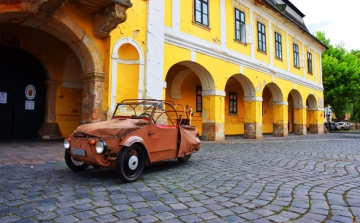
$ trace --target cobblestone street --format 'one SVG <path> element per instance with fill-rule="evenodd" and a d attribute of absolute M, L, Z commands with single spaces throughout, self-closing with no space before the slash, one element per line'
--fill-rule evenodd
<path fill-rule="evenodd" d="M 285 138 L 265 137 L 260 140 L 237 139 L 220 142 L 203 142 L 200 151 L 192 156 L 188 163 L 182 164 L 176 160 L 161 162 L 145 168 L 144 172 L 137 182 L 128 184 L 117 178 L 115 169 L 94 169 L 90 167 L 82 172 L 74 172 L 67 168 L 63 158 L 64 151 L 61 140 L 40 141 L 34 140 L 0 141 L 0 222 L 175 222 L 302 222 L 306 223 L 317 222 L 360 222 L 360 135 L 333 133 L 322 135 L 290 136 Z"/>

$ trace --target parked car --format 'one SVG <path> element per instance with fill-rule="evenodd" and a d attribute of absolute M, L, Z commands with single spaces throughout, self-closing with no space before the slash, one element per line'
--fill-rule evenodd
<path fill-rule="evenodd" d="M 337 123 L 339 126 L 341 130 L 350 130 L 351 129 L 350 125 L 346 122 L 337 122 Z"/>
<path fill-rule="evenodd" d="M 332 122 L 331 125 L 331 130 L 340 130 L 340 127 L 338 123 Z"/>
<path fill-rule="evenodd" d="M 81 125 L 74 132 L 69 138 L 64 140 L 65 154 L 65 161 L 68 167 L 74 171 L 80 171 L 85 170 L 89 165 L 95 168 L 104 167 L 116 167 L 116 171 L 119 178 L 125 182 L 131 182 L 136 181 L 143 171 L 145 165 L 149 165 L 154 162 L 177 158 L 181 162 L 187 162 L 190 158 L 192 153 L 197 152 L 200 148 L 200 141 L 198 137 L 198 131 L 191 125 L 191 119 L 189 119 L 189 115 L 181 105 L 174 102 L 151 99 L 130 99 L 121 101 L 117 106 L 111 120 Z"/>

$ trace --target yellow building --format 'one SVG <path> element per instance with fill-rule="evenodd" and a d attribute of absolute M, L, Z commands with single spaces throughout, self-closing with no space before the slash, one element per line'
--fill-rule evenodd
<path fill-rule="evenodd" d="M 39 136 L 43 138 L 68 137 L 78 124 L 110 119 L 117 102 L 127 98 L 154 98 L 175 101 L 185 105 L 187 110 L 193 109 L 192 125 L 196 126 L 204 140 L 223 140 L 226 136 L 243 134 L 247 138 L 260 138 L 267 133 L 277 136 L 287 136 L 289 131 L 301 135 L 308 133 L 323 134 L 324 115 L 321 56 L 326 47 L 308 32 L 303 20 L 304 15 L 289 0 L 158 0 L 154 1 L 134 0 L 105 0 L 99 1 L 81 0 L 31 1 L 0 1 L 0 124 L 7 127 L 0 131 L 0 138 L 29 138 Z"/>

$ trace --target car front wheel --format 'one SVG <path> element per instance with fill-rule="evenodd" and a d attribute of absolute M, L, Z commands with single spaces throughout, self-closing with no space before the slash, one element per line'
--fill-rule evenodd
<path fill-rule="evenodd" d="M 122 181 L 127 182 L 133 182 L 137 180 L 143 171 L 144 170 L 145 162 L 145 154 L 143 149 L 139 144 L 135 144 L 128 147 L 126 147 L 122 148 L 118 155 L 116 162 L 116 166 L 117 174 Z"/>
<path fill-rule="evenodd" d="M 72 159 L 69 149 L 67 149 L 66 148 L 64 158 L 65 156 L 65 161 L 68 167 L 72 170 L 76 172 L 85 170 L 88 166 L 88 165 L 80 161 L 75 161 L 77 160 Z"/>

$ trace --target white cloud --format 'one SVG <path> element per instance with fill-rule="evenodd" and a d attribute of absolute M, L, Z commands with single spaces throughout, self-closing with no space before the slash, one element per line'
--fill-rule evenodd
<path fill-rule="evenodd" d="M 304 18 L 305 23 L 310 32 L 313 34 L 317 31 L 324 31 L 326 38 L 330 39 L 332 45 L 340 44 L 341 42 L 345 44 L 345 49 L 349 51 L 355 49 L 360 49 L 360 26 L 357 24 L 360 20 L 360 0 L 344 0 L 340 1 L 336 0 L 290 0 L 302 13 L 306 15 Z"/>

